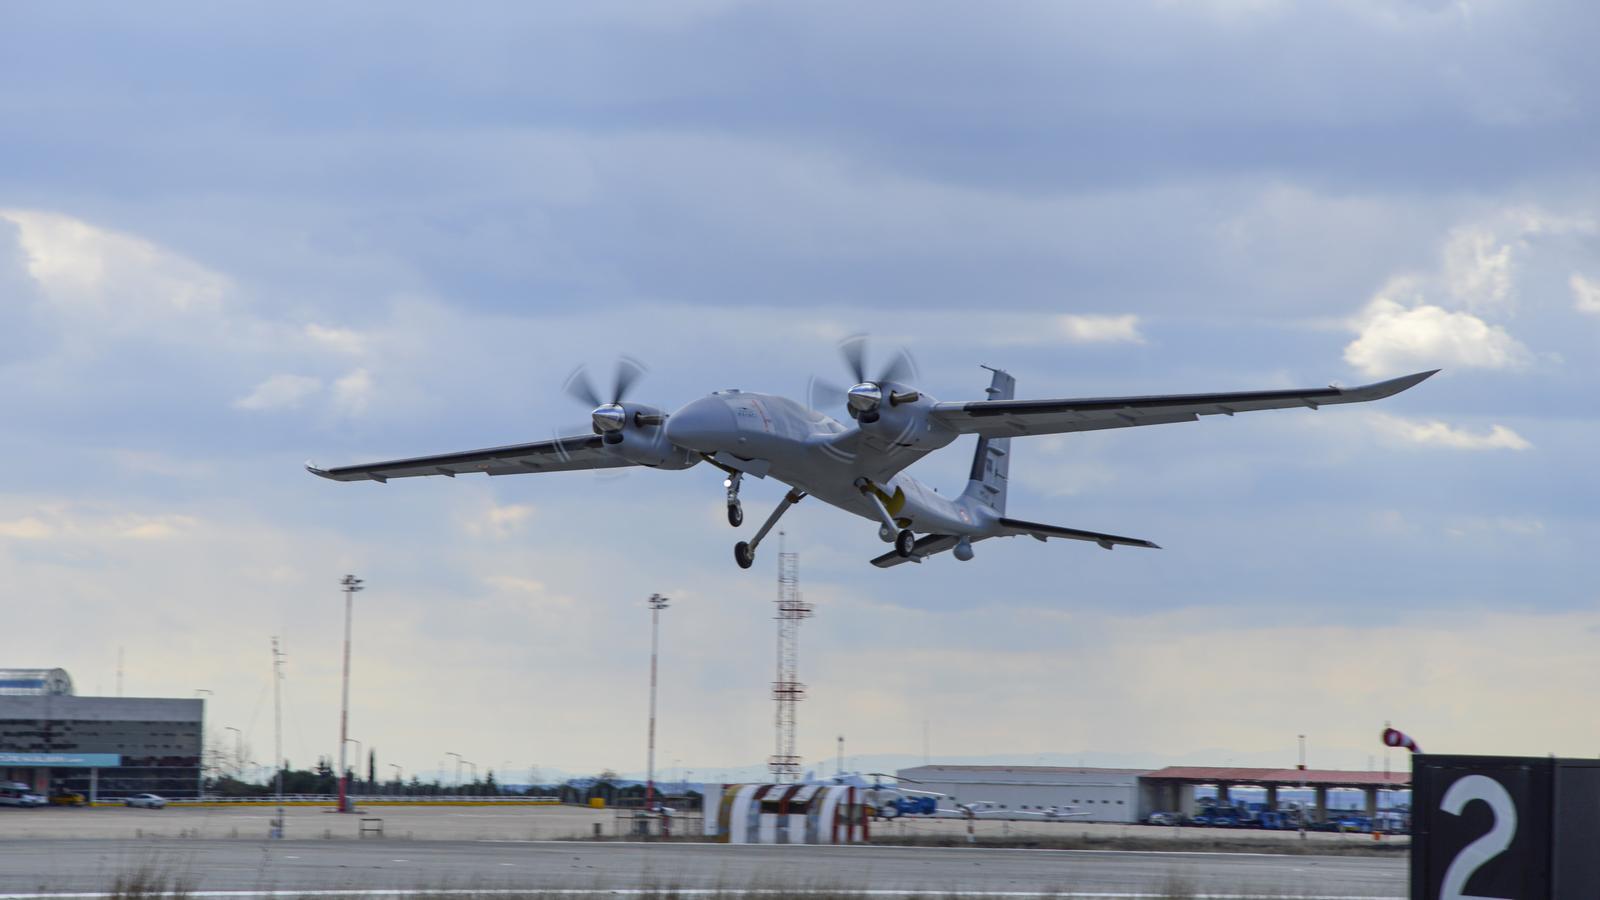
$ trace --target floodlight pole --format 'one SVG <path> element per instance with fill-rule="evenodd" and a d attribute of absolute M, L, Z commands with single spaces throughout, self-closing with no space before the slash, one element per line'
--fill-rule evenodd
<path fill-rule="evenodd" d="M 341 580 L 342 590 L 345 596 L 345 623 L 343 653 L 342 697 L 340 723 L 338 786 L 338 813 L 352 813 L 348 797 L 348 777 L 346 761 L 349 694 L 350 653 L 353 594 L 363 589 L 362 580 L 353 575 L 347 575 Z"/>
<path fill-rule="evenodd" d="M 647 765 L 647 778 L 645 802 L 646 810 L 652 811 L 656 810 L 654 783 L 655 746 L 656 728 L 657 668 L 659 637 L 659 613 L 668 606 L 669 598 L 658 594 L 652 594 L 647 601 L 652 612 L 652 642 L 651 646 L 649 714 Z"/>

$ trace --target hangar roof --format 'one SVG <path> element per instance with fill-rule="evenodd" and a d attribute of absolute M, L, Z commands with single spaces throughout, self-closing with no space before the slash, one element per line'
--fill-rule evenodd
<path fill-rule="evenodd" d="M 1249 768 L 1189 766 L 1176 766 L 1143 773 L 1145 779 L 1163 779 L 1203 784 L 1226 783 L 1232 785 L 1297 785 L 1303 782 L 1310 786 L 1364 788 L 1368 787 L 1391 788 L 1409 787 L 1411 780 L 1410 771 L 1384 772 L 1350 771 L 1338 770 Z"/>

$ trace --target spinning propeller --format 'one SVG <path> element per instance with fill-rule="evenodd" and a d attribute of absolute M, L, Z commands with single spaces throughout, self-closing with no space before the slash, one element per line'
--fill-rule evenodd
<path fill-rule="evenodd" d="M 659 426 L 665 421 L 665 415 L 658 412 L 648 412 L 636 409 L 631 416 L 623 403 L 634 386 L 647 370 L 642 363 L 629 357 L 620 357 L 617 363 L 610 400 L 606 400 L 595 388 L 587 373 L 586 367 L 581 365 L 567 377 L 563 390 L 580 402 L 592 408 L 591 417 L 592 430 L 610 443 L 621 443 L 623 430 L 630 424 L 641 426 Z"/>
<path fill-rule="evenodd" d="M 869 424 L 879 419 L 879 411 L 886 398 L 891 406 L 916 401 L 920 395 L 916 390 L 895 390 L 894 386 L 918 378 L 916 365 L 909 353 L 903 349 L 897 351 L 875 378 L 869 377 L 867 363 L 867 346 L 869 339 L 865 333 L 845 338 L 840 344 L 841 355 L 856 383 L 846 390 L 815 377 L 811 381 L 809 393 L 813 408 L 830 406 L 843 396 L 849 415 L 862 424 Z"/>

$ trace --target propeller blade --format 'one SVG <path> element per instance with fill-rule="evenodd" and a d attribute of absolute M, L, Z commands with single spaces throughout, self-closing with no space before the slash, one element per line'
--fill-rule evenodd
<path fill-rule="evenodd" d="M 918 379 L 918 371 L 914 360 L 907 350 L 900 349 L 883 370 L 878 379 L 878 383 L 890 382 L 905 383 L 915 383 Z"/>
<path fill-rule="evenodd" d="M 638 380 L 647 370 L 643 364 L 632 358 L 624 356 L 619 358 L 616 369 L 612 402 L 621 404 Z"/>
<path fill-rule="evenodd" d="M 567 378 L 563 386 L 566 392 L 587 407 L 592 409 L 604 405 L 603 401 L 589 378 L 585 366 L 579 365 Z"/>
<path fill-rule="evenodd" d="M 867 382 L 866 359 L 866 348 L 869 337 L 865 334 L 858 334 L 845 338 L 840 345 L 840 352 L 857 384 Z"/>
<path fill-rule="evenodd" d="M 823 379 L 814 376 L 809 379 L 807 393 L 809 407 L 816 412 L 841 406 L 845 403 L 846 389 Z"/>

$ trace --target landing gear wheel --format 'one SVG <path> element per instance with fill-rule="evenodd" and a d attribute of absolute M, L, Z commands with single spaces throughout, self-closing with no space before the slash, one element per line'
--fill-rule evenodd
<path fill-rule="evenodd" d="M 737 528 L 742 525 L 744 519 L 741 504 L 735 503 L 727 505 L 727 518 L 730 526 Z"/>
<path fill-rule="evenodd" d="M 895 550 L 898 556 L 905 558 L 911 557 L 913 553 L 916 539 L 912 531 L 908 529 L 899 531 L 895 539 Z"/>
<path fill-rule="evenodd" d="M 750 545 L 746 542 L 741 541 L 736 544 L 734 548 L 734 553 L 735 559 L 740 568 L 745 569 L 750 568 L 753 563 L 754 555 Z"/>
<path fill-rule="evenodd" d="M 886 543 L 894 543 L 895 534 L 886 526 L 879 526 L 878 533 L 880 540 Z"/>

